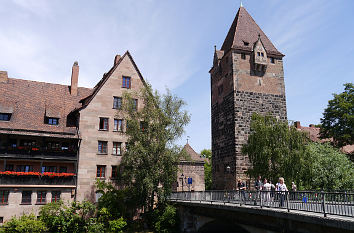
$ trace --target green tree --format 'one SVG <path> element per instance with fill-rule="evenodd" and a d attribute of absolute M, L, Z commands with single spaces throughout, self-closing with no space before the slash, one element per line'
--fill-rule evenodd
<path fill-rule="evenodd" d="M 60 201 L 47 204 L 40 209 L 39 215 L 39 219 L 44 222 L 50 232 L 66 233 L 67 232 L 94 232 L 103 231 L 104 229 L 102 224 L 98 223 L 95 217 L 95 212 L 96 210 L 95 205 L 89 202 L 72 202 L 71 205 L 67 205 Z"/>
<path fill-rule="evenodd" d="M 201 151 L 201 155 L 208 159 L 205 161 L 204 168 L 205 186 L 206 191 L 207 190 L 211 190 L 212 188 L 212 153 L 210 149 L 204 149 Z"/>
<path fill-rule="evenodd" d="M 161 96 L 157 91 L 153 91 L 150 85 L 146 85 L 146 87 L 141 89 L 139 93 L 125 93 L 123 96 L 123 109 L 116 114 L 120 116 L 124 115 L 127 120 L 127 125 L 128 147 L 122 158 L 121 166 L 122 174 L 120 181 L 131 190 L 131 195 L 135 200 L 136 208 L 144 208 L 145 212 L 152 211 L 156 200 L 161 204 L 163 203 L 172 191 L 172 184 L 176 181 L 177 169 L 181 148 L 174 145 L 175 140 L 180 138 L 184 132 L 184 126 L 189 122 L 190 118 L 189 114 L 183 109 L 185 102 L 168 92 Z M 139 98 L 139 108 L 137 112 L 134 98 Z"/>
<path fill-rule="evenodd" d="M 29 214 L 31 215 L 23 215 L 18 218 L 14 217 L 10 220 L 5 223 L 0 229 L 0 232 L 7 233 L 42 233 L 47 232 L 47 227 L 46 229 L 45 223 L 37 219 L 36 218 L 34 214 Z"/>
<path fill-rule="evenodd" d="M 333 94 L 333 99 L 328 101 L 328 105 L 323 114 L 323 118 L 321 120 L 321 138 L 333 138 L 333 144 L 338 147 L 354 144 L 354 83 L 346 83 L 344 92 L 337 94 Z"/>
<path fill-rule="evenodd" d="M 278 120 L 274 117 L 268 115 L 264 116 L 253 114 L 250 129 L 251 129 L 251 133 L 248 138 L 247 144 L 242 147 L 242 153 L 248 155 L 252 166 L 248 171 L 249 176 L 256 178 L 259 175 L 277 182 L 278 177 L 284 177 L 287 182 L 295 181 L 297 184 L 301 184 L 301 174 L 304 162 L 303 158 L 306 148 L 305 146 L 308 139 L 304 133 L 296 130 L 294 126 L 289 127 L 287 122 Z"/>
<path fill-rule="evenodd" d="M 337 149 L 328 144 L 313 143 L 309 143 L 306 147 L 307 147 L 307 154 L 305 157 L 306 161 L 305 168 L 306 166 L 306 171 L 303 178 L 306 184 L 305 188 L 309 189 L 322 190 L 334 191 L 335 190 L 354 190 L 354 164 L 348 159 L 346 155 L 342 153 Z"/>

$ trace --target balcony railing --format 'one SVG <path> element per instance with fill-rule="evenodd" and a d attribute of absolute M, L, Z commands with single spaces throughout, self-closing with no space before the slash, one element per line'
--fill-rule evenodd
<path fill-rule="evenodd" d="M 33 157 L 48 156 L 59 157 L 57 156 L 64 157 L 76 157 L 77 153 L 76 150 L 68 149 L 60 149 L 62 148 L 54 149 L 49 149 L 45 147 L 33 147 L 19 146 L 17 147 L 6 147 L 0 148 L 0 155 L 14 155 L 22 157 Z"/>
<path fill-rule="evenodd" d="M 0 172 L 0 184 L 3 185 L 75 185 L 75 179 L 76 175 L 71 173 L 49 173 L 29 172 Z"/>

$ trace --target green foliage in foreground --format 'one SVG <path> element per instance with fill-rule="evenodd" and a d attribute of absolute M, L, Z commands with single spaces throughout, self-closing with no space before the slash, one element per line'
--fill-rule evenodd
<path fill-rule="evenodd" d="M 211 190 L 212 188 L 212 153 L 210 149 L 204 149 L 201 151 L 201 155 L 202 155 L 206 158 L 208 158 L 209 159 L 205 161 L 204 168 L 205 185 L 205 189 L 207 190 Z"/>
<path fill-rule="evenodd" d="M 309 170 L 303 169 L 307 172 L 303 175 L 307 177 L 305 184 L 305 189 L 322 190 L 326 190 L 330 191 L 337 190 L 354 190 L 354 164 L 348 159 L 346 155 L 342 153 L 337 149 L 328 144 L 310 143 L 306 146 L 307 150 L 306 162 L 304 165 Z"/>
<path fill-rule="evenodd" d="M 276 182 L 279 177 L 283 177 L 290 188 L 290 182 L 294 181 L 297 185 L 299 189 L 312 190 L 325 190 L 329 191 L 340 190 L 354 190 L 354 165 L 346 156 L 337 149 L 328 144 L 323 144 L 311 142 L 307 139 L 305 134 L 296 130 L 293 126 L 288 126 L 286 122 L 277 121 L 274 117 L 268 116 L 261 116 L 256 114 L 252 117 L 251 128 L 251 134 L 248 139 L 248 143 L 242 147 L 242 152 L 248 155 L 253 167 L 248 170 L 248 174 L 252 177 L 262 176 Z"/>
<path fill-rule="evenodd" d="M 145 214 L 146 216 L 147 222 L 150 227 L 154 232 L 165 233 L 169 233 L 178 232 L 178 224 L 179 224 L 177 212 L 176 208 L 174 206 L 167 204 L 163 205 L 161 205 L 156 208 L 152 211 Z"/>
<path fill-rule="evenodd" d="M 143 88 L 137 93 L 125 93 L 123 96 L 123 109 L 117 112 L 117 117 L 124 116 L 127 121 L 128 148 L 123 157 L 120 166 L 122 167 L 120 181 L 123 185 L 131 190 L 131 195 L 135 201 L 135 209 L 143 209 L 146 211 L 152 211 L 156 202 L 163 203 L 170 194 L 172 190 L 172 184 L 176 182 L 177 166 L 181 153 L 181 148 L 174 145 L 174 142 L 184 134 L 184 126 L 190 121 L 190 116 L 184 109 L 185 102 L 172 94 L 168 91 L 163 95 L 153 91 L 148 83 L 145 88 Z M 140 107 L 137 112 L 134 103 L 133 98 L 138 98 Z"/>
<path fill-rule="evenodd" d="M 252 177 L 255 178 L 260 175 L 273 181 L 273 183 L 277 181 L 279 177 L 284 177 L 286 182 L 294 181 L 298 184 L 301 183 L 301 176 L 303 168 L 303 160 L 306 149 L 307 138 L 305 134 L 296 130 L 294 126 L 289 127 L 287 121 L 278 121 L 275 117 L 269 116 L 263 116 L 256 114 L 252 115 L 251 128 L 251 133 L 246 144 L 242 147 L 242 153 L 248 155 L 253 168 L 248 170 L 248 174 Z"/>
<path fill-rule="evenodd" d="M 93 232 L 100 231 L 104 230 L 103 224 L 99 223 L 95 217 L 95 212 L 96 210 L 95 205 L 89 202 L 72 202 L 71 205 L 66 205 L 62 201 L 50 203 L 42 207 L 39 213 L 39 219 L 44 222 L 50 232 L 64 232 L 62 233 L 71 232 Z"/>
<path fill-rule="evenodd" d="M 0 233 L 42 233 L 47 232 L 47 228 L 44 222 L 41 221 L 36 218 L 34 214 L 29 214 L 31 215 L 23 215 L 18 218 L 14 217 L 3 225 L 3 227 L 0 227 Z"/>

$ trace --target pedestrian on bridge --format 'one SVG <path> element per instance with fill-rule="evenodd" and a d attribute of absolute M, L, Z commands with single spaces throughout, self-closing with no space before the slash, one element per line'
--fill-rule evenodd
<path fill-rule="evenodd" d="M 285 183 L 284 184 L 284 179 L 285 178 L 281 177 L 280 176 L 279 181 L 276 185 L 276 189 L 278 192 L 280 199 L 280 207 L 283 207 L 284 206 L 284 202 L 286 193 L 288 190 Z"/>

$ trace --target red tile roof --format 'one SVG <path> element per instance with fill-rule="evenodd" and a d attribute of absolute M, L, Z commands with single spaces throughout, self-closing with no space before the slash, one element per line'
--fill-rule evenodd
<path fill-rule="evenodd" d="M 259 36 L 260 36 L 262 42 L 266 50 L 269 55 L 280 56 L 285 56 L 278 51 L 269 39 L 249 14 L 244 7 L 240 7 L 232 24 L 227 35 L 221 49 L 227 52 L 230 48 L 237 49 L 248 51 L 252 51 L 253 47 Z"/>
<path fill-rule="evenodd" d="M 0 106 L 5 106 L 1 109 L 10 109 L 12 116 L 10 121 L 0 121 L 0 133 L 4 133 L 29 134 L 36 135 L 39 133 L 53 134 L 59 137 L 75 137 L 76 133 L 76 127 L 67 125 L 67 115 L 74 109 L 81 106 L 79 102 L 81 99 L 91 94 L 92 89 L 79 87 L 77 96 L 72 96 L 70 93 L 70 86 L 41 82 L 9 78 L 6 83 L 0 82 Z M 60 117 L 59 121 L 59 125 L 49 125 L 44 123 L 44 116 L 53 117 Z"/>

